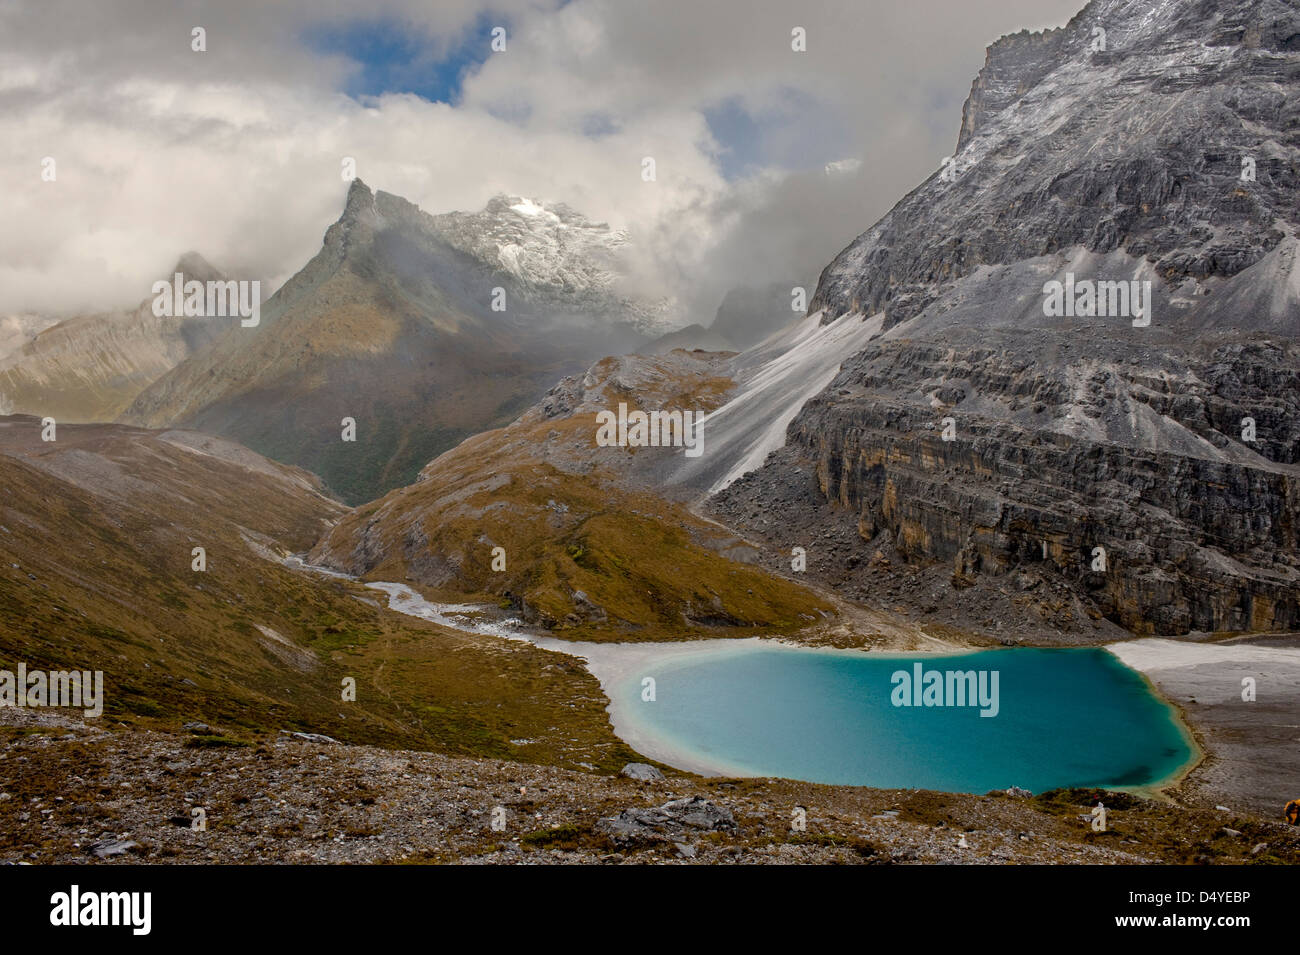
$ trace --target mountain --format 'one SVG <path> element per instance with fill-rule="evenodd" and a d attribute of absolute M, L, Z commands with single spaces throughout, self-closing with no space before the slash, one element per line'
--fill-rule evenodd
<path fill-rule="evenodd" d="M 220 318 L 155 316 L 152 295 L 132 308 L 74 317 L 54 323 L 31 317 L 17 326 L 10 350 L 0 346 L 0 411 L 53 417 L 66 422 L 111 421 L 123 412 L 142 390 L 181 362 L 205 348 L 223 330 Z M 173 269 L 163 277 L 170 283 L 179 272 L 189 281 L 222 280 L 226 277 L 195 252 L 182 256 Z M 26 336 L 23 329 L 35 330 Z"/>
<path fill-rule="evenodd" d="M 829 327 L 869 314 L 880 330 L 791 421 L 783 446 L 759 469 L 730 484 L 711 502 L 713 516 L 760 537 L 777 520 L 806 527 L 824 543 L 809 554 L 809 572 L 849 596 L 903 605 L 996 635 L 1040 630 L 1102 634 L 1110 625 L 1148 634 L 1300 628 L 1300 291 L 1296 259 L 1300 195 L 1300 10 L 1280 1 L 1093 0 L 1063 28 L 996 41 L 964 107 L 956 155 L 829 263 L 810 302 L 811 315 Z M 1059 307 L 1063 289 L 1079 290 L 1069 312 Z"/>
<path fill-rule="evenodd" d="M 1216 4 L 1094 0 L 1064 28 L 995 42 L 963 111 L 956 156 L 837 256 L 823 272 L 807 315 L 734 357 L 676 350 L 653 357 L 612 359 L 564 381 L 513 425 L 432 462 L 418 483 L 345 520 L 318 550 L 322 559 L 362 574 L 402 569 L 426 585 L 503 593 L 504 584 L 470 560 L 471 541 L 507 539 L 505 527 L 475 536 L 452 520 L 475 487 L 482 520 L 491 520 L 495 472 L 528 473 L 532 499 L 513 502 L 509 515 L 527 527 L 580 478 L 634 497 L 621 505 L 670 525 L 691 525 L 694 507 L 747 541 L 749 558 L 782 576 L 793 545 L 807 548 L 810 580 L 857 599 L 997 640 L 1080 643 L 1114 639 L 1118 634 L 1288 630 L 1300 626 L 1300 304 L 1296 222 L 1300 129 L 1292 88 L 1300 78 L 1295 10 L 1272 0 Z M 697 373 L 716 380 L 704 405 L 705 450 L 697 458 L 653 448 L 613 457 L 593 440 L 597 414 L 622 402 L 651 411 L 695 399 L 686 384 Z M 546 620 L 585 619 L 574 569 L 549 553 L 529 556 L 526 575 L 509 583 L 511 600 L 543 580 L 555 598 Z M 732 320 L 789 306 L 778 288 L 732 298 Z M 536 538 L 586 550 L 558 517 L 534 528 Z M 690 340 L 686 333 L 661 339 L 647 353 Z"/>
<path fill-rule="evenodd" d="M 692 324 L 668 333 L 639 348 L 637 353 L 648 356 L 666 355 L 677 349 L 719 352 L 734 351 L 735 347 L 728 339 L 697 323 Z"/>
<path fill-rule="evenodd" d="M 405 200 L 353 180 L 341 218 L 327 231 L 321 251 L 267 301 L 257 328 L 231 327 L 213 347 L 181 364 L 138 396 L 122 420 L 151 427 L 182 426 L 231 437 L 268 456 L 311 469 L 349 502 L 365 501 L 410 482 L 428 460 L 472 434 L 508 422 L 564 374 L 579 371 L 598 356 L 632 349 L 659 333 L 672 305 L 626 298 L 618 292 L 618 271 L 627 237 L 566 208 L 513 197 L 497 197 L 482 213 L 430 216 Z M 344 417 L 356 421 L 355 442 L 342 440 Z"/>
<path fill-rule="evenodd" d="M 709 330 L 731 342 L 735 350 L 744 350 L 756 345 L 772 334 L 790 325 L 804 313 L 791 311 L 792 291 L 788 285 L 776 283 L 760 286 L 739 286 L 728 291 L 718 309 Z"/>
<path fill-rule="evenodd" d="M 675 349 L 740 352 L 748 349 L 796 323 L 803 313 L 791 311 L 792 289 L 781 283 L 771 283 L 761 286 L 737 286 L 728 291 L 708 328 L 694 324 L 673 331 L 640 348 L 638 353 L 646 355 L 663 355 Z"/>
<path fill-rule="evenodd" d="M 979 269 L 1083 250 L 1103 256 L 1114 252 L 1146 267 L 1174 295 L 1203 296 L 1205 282 L 1229 277 L 1255 265 L 1295 230 L 1295 154 L 1300 137 L 1300 108 L 1295 97 L 1300 10 L 1284 0 L 1092 0 L 1067 26 L 1038 34 L 1020 33 L 995 42 L 966 102 L 950 179 L 937 172 L 841 253 L 825 270 L 810 306 L 828 321 L 848 311 L 885 312 L 887 328 L 920 314 L 959 279 L 975 277 Z M 1246 159 L 1254 162 L 1254 181 L 1241 179 Z"/>
<path fill-rule="evenodd" d="M 490 268 L 499 268 L 525 289 L 531 302 L 565 312 L 607 316 L 611 323 L 630 326 L 648 337 L 664 334 L 680 323 L 678 304 L 668 297 L 647 301 L 620 292 L 626 267 L 626 257 L 632 249 L 628 233 L 591 220 L 563 203 L 548 204 L 539 200 L 501 194 L 492 198 L 481 212 L 453 212 L 430 217 L 430 224 L 450 245 Z"/>

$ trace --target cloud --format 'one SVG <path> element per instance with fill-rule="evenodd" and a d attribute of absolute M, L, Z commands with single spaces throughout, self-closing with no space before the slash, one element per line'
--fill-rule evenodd
<path fill-rule="evenodd" d="M 181 6 L 136 0 L 17 0 L 0 17 L 0 168 L 8 187 L 6 229 L 0 233 L 0 312 L 87 310 L 134 303 L 186 249 L 196 249 L 232 275 L 278 283 L 302 266 L 342 207 L 341 159 L 351 157 L 370 186 L 403 195 L 431 212 L 477 208 L 499 191 L 564 201 L 591 216 L 631 230 L 641 252 L 635 282 L 688 300 L 704 322 L 730 284 L 815 270 L 936 167 L 955 142 L 960 106 L 987 43 L 1003 32 L 1065 22 L 1078 0 L 994 0 L 977 6 L 960 0 L 800 3 L 750 2 L 626 4 L 601 0 L 375 1 L 364 12 L 342 0 L 230 0 Z M 860 159 L 858 173 L 828 176 L 822 167 L 838 159 Z M 507 27 L 507 51 L 491 53 L 489 29 Z M 790 50 L 790 30 L 807 29 L 808 53 Z M 655 157 L 657 181 L 641 181 L 641 159 Z M 205 28 L 207 52 L 191 51 L 191 30 Z M 41 180 L 43 157 L 55 158 L 57 180 Z"/>

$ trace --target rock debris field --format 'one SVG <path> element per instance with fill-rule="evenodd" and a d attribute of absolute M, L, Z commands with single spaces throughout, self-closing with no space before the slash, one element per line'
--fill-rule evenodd
<path fill-rule="evenodd" d="M 724 780 L 666 774 L 641 764 L 614 776 L 589 775 L 539 765 L 453 758 L 422 752 L 385 750 L 281 733 L 251 745 L 226 745 L 218 727 L 192 726 L 188 733 L 120 732 L 47 712 L 2 710 L 0 722 L 0 861 L 7 864 L 256 863 L 797 863 L 1271 863 L 1300 861 L 1300 830 L 1218 809 L 1187 809 L 1122 793 L 1070 790 L 1032 796 L 1013 788 L 981 796 L 826 786 L 767 779 Z M 1099 798 L 1108 806 L 1107 832 L 1093 832 L 1086 814 Z"/>

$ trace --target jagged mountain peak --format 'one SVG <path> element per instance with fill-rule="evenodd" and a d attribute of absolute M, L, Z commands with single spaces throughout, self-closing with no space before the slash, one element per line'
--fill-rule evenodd
<path fill-rule="evenodd" d="M 182 273 L 187 279 L 200 281 L 221 280 L 226 278 L 225 273 L 211 264 L 206 258 L 196 251 L 191 250 L 181 254 L 171 271 L 165 277 L 169 278 L 176 273 Z"/>
<path fill-rule="evenodd" d="M 193 249 L 184 253 L 177 259 L 169 272 L 160 277 L 166 281 L 172 281 L 172 276 L 178 273 L 186 276 L 186 281 L 205 282 L 224 282 L 228 275 Z"/>
<path fill-rule="evenodd" d="M 648 300 L 622 290 L 633 242 L 627 232 L 590 219 L 565 203 L 502 192 L 492 196 L 481 210 L 430 214 L 400 195 L 370 188 L 358 178 L 350 185 L 343 212 L 325 235 L 324 250 L 331 269 L 356 256 L 367 256 L 378 233 L 404 234 L 421 246 L 444 245 L 477 261 L 484 273 L 496 274 L 535 307 L 587 315 L 628 326 L 646 338 L 655 338 L 682 324 L 679 306 L 670 298 Z"/>
<path fill-rule="evenodd" d="M 1064 28 L 1037 34 L 1017 34 L 994 43 L 965 106 L 957 154 L 840 254 L 825 270 L 809 309 L 824 309 L 827 321 L 847 312 L 885 312 L 887 328 L 918 316 L 978 269 L 1082 250 L 1100 256 L 1120 251 L 1149 268 L 1166 284 L 1225 280 L 1262 260 L 1297 224 L 1295 183 L 1300 161 L 1300 108 L 1286 90 L 1300 81 L 1300 11 L 1277 0 L 1173 2 L 1169 0 L 1094 0 Z"/>
<path fill-rule="evenodd" d="M 1099 66 L 1145 52 L 1165 51 L 1173 54 L 1181 42 L 1229 51 L 1234 47 L 1280 53 L 1300 49 L 1300 11 L 1286 0 L 1237 0 L 1225 3 L 1218 0 L 1092 0 L 1064 26 L 1039 32 L 1022 31 L 1003 36 L 987 48 L 985 65 L 972 85 L 971 93 L 964 107 L 957 149 L 962 150 L 985 123 L 1054 71 L 1062 68 L 1073 69 L 1081 62 Z"/>
<path fill-rule="evenodd" d="M 542 223 L 551 223 L 568 220 L 589 225 L 589 221 L 583 215 L 564 203 L 545 200 L 540 198 L 508 193 L 496 193 L 485 205 L 483 213 L 491 215 L 514 215 L 537 220 Z M 596 227 L 605 227 L 603 223 Z"/>
<path fill-rule="evenodd" d="M 354 215 L 364 210 L 372 209 L 374 204 L 374 193 L 360 177 L 356 177 L 350 183 L 345 203 L 344 217 L 350 213 Z"/>
<path fill-rule="evenodd" d="M 227 324 L 219 341 L 149 385 L 126 409 L 122 420 L 164 427 L 179 424 L 237 439 L 249 447 L 318 472 L 347 500 L 363 501 L 406 482 L 431 458 L 472 433 L 505 423 L 554 380 L 601 355 L 626 352 L 654 337 L 668 307 L 620 293 L 620 254 L 627 237 L 560 204 L 503 193 L 478 212 L 431 215 L 406 198 L 351 181 L 342 212 L 326 232 L 321 250 L 265 302 L 256 328 Z M 346 416 L 357 420 L 368 451 L 361 464 L 336 442 L 320 440 Z M 277 409 L 273 421 L 264 412 L 269 401 Z"/>
<path fill-rule="evenodd" d="M 564 203 L 499 192 L 479 212 L 452 212 L 432 217 L 433 226 L 445 241 L 493 269 L 505 272 L 534 299 L 578 311 L 620 315 L 641 333 L 654 338 L 681 324 L 678 304 L 668 298 L 648 302 L 621 291 L 634 242 L 628 232 L 593 220 Z"/>

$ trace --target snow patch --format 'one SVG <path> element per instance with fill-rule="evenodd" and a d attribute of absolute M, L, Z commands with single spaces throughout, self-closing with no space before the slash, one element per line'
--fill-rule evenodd
<path fill-rule="evenodd" d="M 531 217 L 541 215 L 546 212 L 544 207 L 527 198 L 522 198 L 520 201 L 510 206 L 509 208 L 523 215 Z"/>
<path fill-rule="evenodd" d="M 869 317 L 850 313 L 824 326 L 820 310 L 777 332 L 734 359 L 733 371 L 740 388 L 728 402 L 702 418 L 705 453 L 699 458 L 687 460 L 671 478 L 669 483 L 697 485 L 713 495 L 762 465 L 772 452 L 784 446 L 788 426 L 808 400 L 826 388 L 839 372 L 843 359 L 857 353 L 882 328 L 883 313 Z"/>

